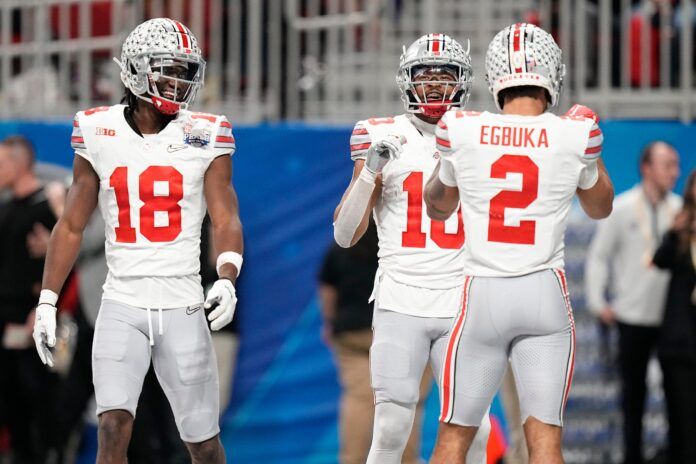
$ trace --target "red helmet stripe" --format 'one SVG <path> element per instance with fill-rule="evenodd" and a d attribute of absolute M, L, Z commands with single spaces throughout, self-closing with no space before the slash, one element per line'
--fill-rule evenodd
<path fill-rule="evenodd" d="M 518 23 L 514 25 L 513 38 L 513 52 L 514 52 L 513 56 L 520 56 L 518 55 L 522 50 L 521 38 L 522 32 L 522 24 Z M 523 72 L 523 68 L 520 66 L 515 66 L 515 73 L 519 73 Z"/>
<path fill-rule="evenodd" d="M 440 34 L 433 34 L 432 39 L 432 49 L 431 51 L 435 53 L 439 53 L 441 51 Z"/>
<path fill-rule="evenodd" d="M 182 46 L 187 49 L 190 48 L 188 33 L 185 27 L 179 22 L 178 21 L 172 20 L 179 34 Z"/>

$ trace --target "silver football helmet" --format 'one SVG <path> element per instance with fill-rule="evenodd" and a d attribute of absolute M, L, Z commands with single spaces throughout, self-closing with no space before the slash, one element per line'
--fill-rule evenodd
<path fill-rule="evenodd" d="M 466 50 L 456 41 L 447 35 L 434 33 L 422 36 L 411 44 L 408 48 L 404 47 L 396 80 L 401 92 L 401 97 L 408 112 L 413 113 L 421 113 L 431 117 L 440 117 L 451 107 L 463 108 L 469 97 L 473 75 L 468 44 Z M 427 70 L 450 73 L 454 79 L 453 81 L 415 81 L 414 79 Z M 441 84 L 445 89 L 441 99 L 429 101 L 424 86 L 420 98 L 417 90 L 418 86 L 423 86 L 429 84 Z"/>
<path fill-rule="evenodd" d="M 175 114 L 181 109 L 186 109 L 193 101 L 204 80 L 205 63 L 196 39 L 190 30 L 180 22 L 166 18 L 155 18 L 142 23 L 130 33 L 123 44 L 120 61 L 114 58 L 121 69 L 120 77 L 124 85 L 138 97 L 153 104 L 161 112 L 167 114 Z M 170 84 L 163 89 L 157 85 Z"/>
<path fill-rule="evenodd" d="M 518 23 L 505 28 L 496 35 L 489 45 L 486 57 L 486 78 L 497 107 L 502 109 L 497 95 L 503 89 L 520 86 L 538 86 L 547 90 L 551 99 L 551 106 L 557 105 L 560 97 L 565 68 L 562 62 L 562 52 L 550 34 L 535 25 L 523 23 Z"/>

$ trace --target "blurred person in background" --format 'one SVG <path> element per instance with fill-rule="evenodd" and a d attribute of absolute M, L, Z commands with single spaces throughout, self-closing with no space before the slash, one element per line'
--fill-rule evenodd
<path fill-rule="evenodd" d="M 680 197 L 671 192 L 679 176 L 679 155 L 673 146 L 663 141 L 654 141 L 644 148 L 639 159 L 640 183 L 631 189 L 616 197 L 612 214 L 600 223 L 590 246 L 586 262 L 585 282 L 588 307 L 605 325 L 617 325 L 619 335 L 618 362 L 622 396 L 624 463 L 639 464 L 643 462 L 642 437 L 642 423 L 647 392 L 646 380 L 647 366 L 657 342 L 664 309 L 669 273 L 651 265 L 653 255 L 663 235 L 671 225 L 681 205 Z M 608 300 L 605 295 L 610 286 L 611 275 L 613 297 Z"/>
<path fill-rule="evenodd" d="M 356 122 L 350 141 L 351 158 L 354 162 L 352 178 L 334 215 L 334 238 L 341 247 L 352 247 L 366 231 L 370 216 L 374 215 L 379 237 L 379 264 L 370 301 L 374 301 L 373 327 L 374 333 L 370 354 L 371 381 L 376 403 L 373 436 L 367 464 L 400 464 L 415 417 L 423 372 L 429 363 L 437 381 L 441 378 L 447 342 L 454 319 L 461 307 L 464 279 L 464 228 L 460 210 L 436 222 L 425 217 L 423 197 L 424 182 L 437 167 L 440 154 L 436 146 L 435 131 L 439 120 L 450 108 L 463 108 L 468 98 L 473 74 L 469 51 L 445 34 L 426 34 L 405 48 L 401 56 L 397 78 L 406 113 L 393 117 L 372 118 Z M 486 449 L 491 421 L 486 413 L 468 457 L 470 463 L 478 464 L 486 461 Z"/>
<path fill-rule="evenodd" d="M 352 248 L 344 249 L 334 243 L 325 256 L 319 276 L 319 295 L 323 321 L 322 337 L 333 351 L 342 388 L 339 415 L 339 464 L 364 464 L 370 448 L 374 414 L 374 401 L 370 381 L 369 352 L 372 341 L 372 305 L 368 302 L 378 265 L 378 238 L 374 221 L 371 221 L 364 235 Z M 419 464 L 421 424 L 423 400 L 432 383 L 429 371 L 423 378 L 414 425 L 401 462 L 407 464 Z"/>
<path fill-rule="evenodd" d="M 668 464 L 696 463 L 696 403 L 693 399 L 693 393 L 696 386 L 696 170 L 692 170 L 688 178 L 684 194 L 683 208 L 677 215 L 671 229 L 666 233 L 660 246 L 656 252 L 653 261 L 656 267 L 672 272 L 668 288 L 663 324 L 660 329 L 657 347 L 658 356 L 663 374 L 663 381 L 669 426 L 668 437 Z"/>
<path fill-rule="evenodd" d="M 11 448 L 16 464 L 44 463 L 48 458 L 56 425 L 54 419 L 55 402 L 54 387 L 58 380 L 56 374 L 46 370 L 33 352 L 31 338 L 34 320 L 33 308 L 39 292 L 45 251 L 41 249 L 39 237 L 55 225 L 57 217 L 49 202 L 46 191 L 34 171 L 35 156 L 33 146 L 22 136 L 12 136 L 0 142 L 0 190 L 6 190 L 10 192 L 8 201 L 0 206 L 0 424 L 5 424 L 9 431 Z"/>

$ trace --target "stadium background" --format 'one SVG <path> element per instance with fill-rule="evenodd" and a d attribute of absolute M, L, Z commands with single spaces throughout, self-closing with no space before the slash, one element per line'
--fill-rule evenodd
<path fill-rule="evenodd" d="M 460 40 L 470 39 L 476 82 L 469 108 L 491 108 L 483 77 L 483 51 L 495 31 L 518 20 L 534 21 L 553 31 L 564 50 L 568 71 L 560 112 L 576 101 L 589 105 L 603 117 L 604 157 L 618 193 L 638 182 L 637 157 L 644 144 L 659 137 L 673 143 L 681 154 L 682 174 L 696 167 L 694 113 L 692 23 L 683 28 L 683 18 L 694 17 L 689 1 L 511 1 L 478 2 L 469 0 L 205 0 L 177 1 L 3 0 L 0 6 L 0 137 L 23 133 L 35 144 L 39 161 L 69 168 L 72 158 L 69 141 L 71 115 L 76 110 L 115 102 L 122 93 L 115 66 L 110 61 L 133 26 L 148 17 L 168 15 L 185 21 L 202 42 L 209 62 L 206 88 L 195 108 L 225 114 L 233 122 L 237 148 L 234 180 L 239 196 L 245 232 L 245 269 L 239 284 L 238 317 L 241 343 L 231 404 L 222 421 L 222 438 L 232 463 L 335 463 L 337 440 L 336 422 L 338 387 L 330 353 L 320 338 L 320 317 L 315 296 L 319 262 L 332 239 L 331 215 L 350 177 L 348 140 L 354 120 L 402 112 L 394 80 L 400 47 L 426 32 L 445 32 Z M 574 210 L 568 232 L 567 266 L 578 327 L 578 357 L 565 440 L 567 462 L 614 462 L 618 457 L 619 433 L 615 375 L 606 368 L 596 324 L 585 311 L 582 290 L 583 252 L 595 225 Z M 664 442 L 665 426 L 658 384 L 660 375 L 654 376 L 647 426 L 648 444 L 654 451 Z M 434 391 L 427 403 L 422 455 L 428 457 L 436 432 L 437 399 Z M 493 410 L 505 440 L 505 423 L 496 404 Z M 81 451 L 82 462 L 93 462 L 93 448 Z M 681 193 L 685 174 L 675 189 Z"/>

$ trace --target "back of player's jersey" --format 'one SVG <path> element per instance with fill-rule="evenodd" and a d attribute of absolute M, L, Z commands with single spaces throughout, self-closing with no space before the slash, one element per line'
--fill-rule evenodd
<path fill-rule="evenodd" d="M 464 230 L 459 212 L 445 221 L 431 221 L 426 213 L 423 198 L 424 186 L 437 165 L 439 154 L 436 147 L 434 134 L 420 131 L 406 115 L 400 115 L 393 118 L 375 118 L 357 122 L 351 140 L 352 160 L 364 159 L 371 142 L 383 139 L 391 135 L 402 135 L 406 139 L 400 157 L 387 163 L 382 173 L 382 194 L 375 205 L 374 214 L 379 237 L 379 256 L 380 270 L 397 282 L 413 286 L 435 289 L 451 288 L 461 285 Z"/>
<path fill-rule="evenodd" d="M 563 267 L 564 236 L 567 217 L 583 169 L 597 156 L 598 149 L 588 149 L 588 142 L 595 134 L 592 119 L 558 117 L 549 113 L 534 117 L 458 111 L 448 113 L 437 130 L 438 144 L 446 161 L 451 163 L 461 199 L 467 240 L 465 255 L 465 273 L 469 275 L 490 276 L 518 276 L 544 269 Z"/>

